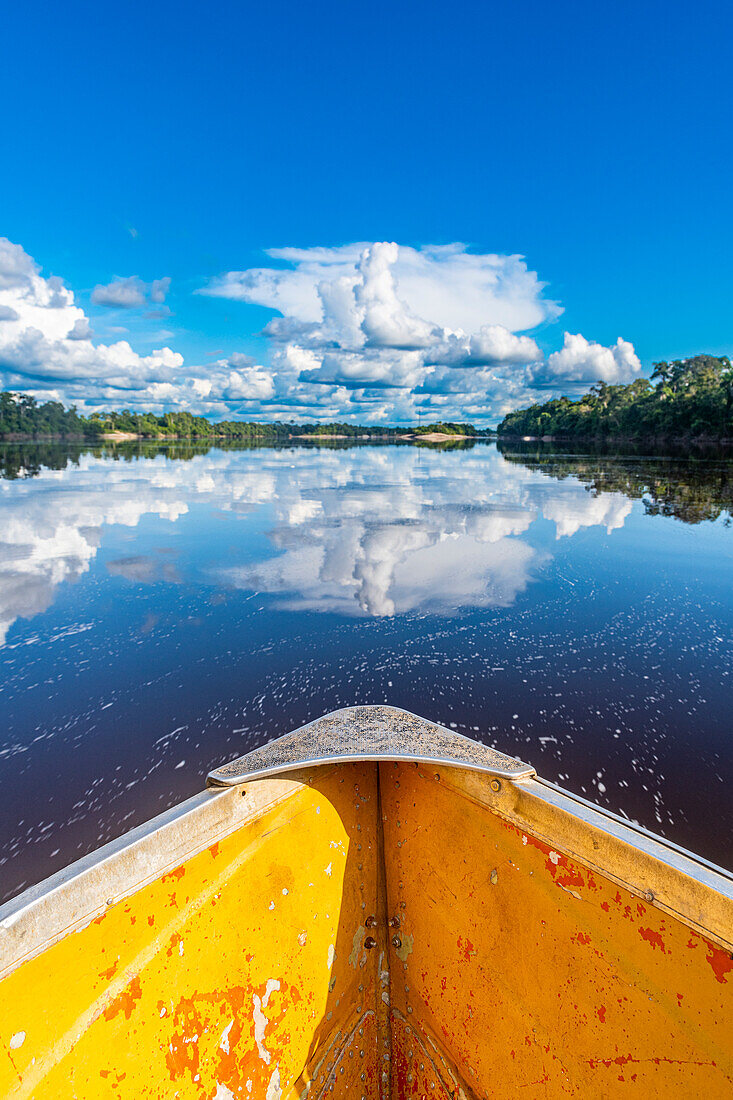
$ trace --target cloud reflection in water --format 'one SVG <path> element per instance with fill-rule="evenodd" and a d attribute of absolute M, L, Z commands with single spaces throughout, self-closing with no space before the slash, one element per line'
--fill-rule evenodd
<path fill-rule="evenodd" d="M 212 451 L 181 462 L 164 455 L 124 462 L 87 454 L 65 470 L 42 470 L 36 478 L 0 482 L 0 644 L 18 618 L 32 618 L 48 609 L 62 584 L 76 581 L 89 571 L 112 524 L 136 529 L 145 516 L 175 524 L 193 509 L 210 534 L 210 555 L 199 577 L 219 587 L 254 590 L 278 597 L 271 606 L 386 617 L 407 612 L 452 613 L 463 607 L 509 606 L 526 587 L 547 556 L 523 537 L 541 517 L 554 523 L 557 538 L 572 536 L 585 527 L 601 525 L 609 532 L 622 526 L 633 505 L 621 492 L 591 494 L 571 477 L 557 484 L 541 473 L 505 461 L 492 446 L 480 446 L 461 454 L 392 447 L 370 447 L 333 451 L 327 449 Z M 135 583 L 177 582 L 186 575 L 184 535 L 180 563 L 156 560 L 136 551 L 106 563 L 107 574 Z M 224 511 L 241 523 L 235 544 L 219 545 L 215 516 Z M 253 550 L 252 533 L 264 525 L 268 537 Z M 167 523 L 155 527 L 166 538 Z"/>

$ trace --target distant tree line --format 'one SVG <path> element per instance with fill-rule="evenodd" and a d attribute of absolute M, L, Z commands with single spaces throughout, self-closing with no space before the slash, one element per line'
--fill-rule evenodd
<path fill-rule="evenodd" d="M 471 424 L 460 422 L 448 422 L 442 421 L 436 424 L 421 425 L 410 429 L 411 434 L 417 435 L 434 433 L 439 434 L 472 437 L 478 437 L 490 434 L 494 434 L 491 429 L 477 429 Z"/>
<path fill-rule="evenodd" d="M 419 435 L 431 433 L 459 436 L 476 437 L 492 433 L 479 430 L 469 424 L 447 422 L 409 427 L 366 426 L 340 422 L 328 423 L 265 422 L 237 420 L 214 422 L 186 411 L 158 415 L 151 412 L 138 413 L 128 410 L 93 413 L 87 417 L 79 414 L 74 406 L 66 410 L 60 402 L 53 401 L 40 404 L 31 395 L 3 392 L 0 396 L 0 438 L 54 438 L 68 440 L 95 440 L 113 433 L 129 434 L 146 440 L 187 439 L 197 441 L 266 442 L 291 438 L 326 437 L 350 439 L 367 438 L 397 439 L 406 435 Z"/>
<path fill-rule="evenodd" d="M 627 385 L 609 385 L 601 381 L 575 401 L 565 396 L 507 414 L 498 427 L 499 436 L 569 439 L 733 439 L 733 371 L 729 358 L 700 355 L 688 359 L 656 363 L 650 380 L 639 379 Z M 124 433 L 146 440 L 184 439 L 202 442 L 221 440 L 239 443 L 275 442 L 292 438 L 370 439 L 397 440 L 404 437 L 436 434 L 474 439 L 493 434 L 491 429 L 478 429 L 467 423 L 446 422 L 397 427 L 343 423 L 309 423 L 230 420 L 215 422 L 187 411 L 161 414 L 129 411 L 96 412 L 86 417 L 56 401 L 39 404 L 30 394 L 0 393 L 0 439 L 33 439 L 96 440 L 112 433 Z"/>
<path fill-rule="evenodd" d="M 579 399 L 558 398 L 507 414 L 497 429 L 500 436 L 550 437 L 561 439 L 707 438 L 717 440 L 733 438 L 733 372 L 729 358 L 699 355 L 688 359 L 656 363 L 650 380 L 639 379 L 627 385 L 608 385 L 600 381 Z"/>

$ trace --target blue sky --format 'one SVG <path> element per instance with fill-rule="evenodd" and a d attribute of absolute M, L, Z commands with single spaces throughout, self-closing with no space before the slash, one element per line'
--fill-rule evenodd
<path fill-rule="evenodd" d="M 552 391 L 574 392 L 594 379 L 629 380 L 658 358 L 733 351 L 731 324 L 731 8 L 723 3 L 570 4 L 412 3 L 252 5 L 240 3 L 16 6 L 4 14 L 5 166 L 0 178 L 0 233 L 35 262 L 34 274 L 16 250 L 5 248 L 5 308 L 21 316 L 0 322 L 0 380 L 7 386 L 110 407 L 193 407 L 212 415 L 410 419 L 416 412 L 494 420 L 508 407 Z M 69 293 L 62 309 L 82 309 L 92 332 L 65 349 L 59 301 L 49 307 L 47 277 L 58 276 Z M 463 293 L 451 256 L 495 257 L 474 265 L 471 312 L 428 307 Z M 346 278 L 351 312 L 313 314 L 314 287 Z M 243 280 L 226 274 L 253 270 L 293 271 L 297 281 L 263 274 Z M 296 260 L 266 254 L 271 249 L 301 249 Z M 125 288 L 138 305 L 109 305 Z M 260 334 L 274 317 L 290 324 L 269 335 Z M 376 241 L 403 245 L 397 253 L 370 248 Z M 501 257 L 523 256 L 527 274 Z M 493 279 L 496 292 L 482 305 L 480 294 Z M 463 243 L 449 254 L 421 249 Z M 295 281 L 306 296 L 292 304 Z M 271 308 L 286 299 L 293 312 Z"/>

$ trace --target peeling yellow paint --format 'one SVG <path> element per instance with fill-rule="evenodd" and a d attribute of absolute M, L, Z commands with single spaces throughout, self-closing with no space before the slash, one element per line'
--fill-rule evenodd
<path fill-rule="evenodd" d="M 356 971 L 347 963 L 356 930 L 363 924 L 362 898 L 376 899 L 376 849 L 359 853 L 362 870 L 356 874 L 357 822 L 375 829 L 375 811 L 357 810 L 336 772 L 319 775 L 313 786 L 297 786 L 292 797 L 258 815 L 215 845 L 186 860 L 174 875 L 163 875 L 11 972 L 0 984 L 0 1097 L 27 1100 L 117 1097 L 127 1100 L 164 1096 L 186 1098 L 246 1096 L 287 1100 L 302 1091 L 301 1077 L 329 1044 L 331 1032 L 350 1032 L 358 1003 L 375 1003 L 376 961 Z M 376 770 L 370 765 L 348 766 L 363 789 L 376 789 Z M 366 1088 L 367 1100 L 377 1100 L 378 1092 Z M 307 936 L 302 929 L 305 914 L 309 920 Z M 330 862 L 331 876 L 321 873 Z M 274 894 L 279 903 L 269 910 Z"/>
<path fill-rule="evenodd" d="M 270 803 L 228 834 L 90 918 L 85 911 L 74 916 L 75 930 L 19 965 L 0 983 L 0 1096 L 21 1100 L 177 1097 L 181 1100 L 359 1100 L 431 1096 L 464 1100 L 491 1095 L 594 1096 L 661 1093 L 682 1097 L 727 1095 L 733 1075 L 729 1038 L 721 1023 L 733 1016 L 733 958 L 722 948 L 617 881 L 569 855 L 556 835 L 551 844 L 503 812 L 486 776 L 443 768 L 440 784 L 413 765 L 362 763 L 324 769 L 291 786 L 287 799 Z M 384 829 L 383 844 L 376 820 L 380 803 Z"/>
<path fill-rule="evenodd" d="M 719 1023 L 733 1016 L 733 958 L 678 920 L 500 816 L 486 778 L 445 768 L 439 784 L 416 768 L 401 764 L 386 770 L 381 788 L 389 912 L 401 915 L 391 962 L 400 975 L 392 980 L 393 1097 L 434 1095 L 439 1085 L 449 1097 L 520 1096 L 563 1097 L 671 1095 L 689 1100 L 733 1094 L 733 1052 L 728 1032 Z M 416 1037 L 435 1043 L 434 1070 L 421 1072 Z M 733 903 L 728 928 L 733 936 Z"/>

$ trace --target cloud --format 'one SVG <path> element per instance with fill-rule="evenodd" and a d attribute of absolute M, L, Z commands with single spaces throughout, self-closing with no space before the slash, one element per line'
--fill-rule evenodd
<path fill-rule="evenodd" d="M 119 324 L 115 343 L 96 342 L 89 319 L 59 276 L 43 277 L 37 263 L 18 245 L 3 238 L 0 242 L 0 386 L 33 393 L 37 398 L 73 402 L 83 411 L 113 407 L 162 411 L 182 409 L 219 418 L 399 423 L 443 419 L 493 424 L 510 410 L 582 381 L 626 381 L 641 369 L 632 345 L 621 338 L 610 348 L 567 333 L 563 347 L 546 358 L 531 330 L 555 323 L 562 308 L 545 295 L 545 285 L 520 256 L 473 252 L 461 244 L 415 248 L 391 242 L 366 242 L 332 248 L 271 249 L 269 266 L 229 272 L 212 281 L 201 293 L 269 307 L 276 312 L 264 329 L 269 351 L 265 364 L 238 352 L 205 365 L 189 364 L 166 343 L 176 337 L 167 329 L 145 335 L 149 355 L 136 351 Z M 132 275 L 96 287 L 91 297 L 95 305 L 118 309 L 154 305 L 144 316 L 169 314 L 164 302 L 171 283 L 167 276 L 148 284 Z"/>
<path fill-rule="evenodd" d="M 158 581 L 163 581 L 169 583 L 179 583 L 180 579 L 176 567 L 173 563 L 158 556 L 148 555 L 135 555 L 122 558 L 110 560 L 105 564 L 110 574 L 122 577 L 136 584 L 152 584 Z"/>
<path fill-rule="evenodd" d="M 563 311 L 558 304 L 542 297 L 544 285 L 519 255 L 472 254 L 461 244 L 417 249 L 388 242 L 354 244 L 333 248 L 291 249 L 269 249 L 267 255 L 292 266 L 285 268 L 260 268 L 230 272 L 212 281 L 202 293 L 265 305 L 302 322 L 321 322 L 324 318 L 320 286 L 348 288 L 364 276 L 373 288 L 385 266 L 390 268 L 402 302 L 408 302 L 416 317 L 429 318 L 437 327 L 470 332 L 485 324 L 500 324 L 514 332 L 532 328 L 545 321 L 554 319 Z"/>
<path fill-rule="evenodd" d="M 540 471 L 506 461 L 494 450 L 482 446 L 463 454 L 459 464 L 450 453 L 371 447 L 341 452 L 308 449 L 299 454 L 297 478 L 293 476 L 292 455 L 285 450 L 211 451 L 181 463 L 160 455 L 128 465 L 84 453 L 69 471 L 42 470 L 37 477 L 5 481 L 0 546 L 0 645 L 15 619 L 40 614 L 51 604 L 60 585 L 78 578 L 92 568 L 108 525 L 137 526 L 146 515 L 174 523 L 194 508 L 247 513 L 258 508 L 269 532 L 250 555 L 212 543 L 207 567 L 210 583 L 254 590 L 272 596 L 271 606 L 377 617 L 418 610 L 452 614 L 463 607 L 508 606 L 529 583 L 545 557 L 521 537 L 542 517 L 554 522 L 558 540 L 590 527 L 621 528 L 633 505 L 620 493 L 590 493 L 572 476 L 558 483 Z M 177 583 L 185 577 L 187 556 L 181 551 L 176 568 L 168 558 L 135 553 L 105 561 L 108 572 L 131 583 Z"/>
<path fill-rule="evenodd" d="M 166 276 L 160 279 L 154 280 L 150 285 L 149 297 L 151 301 L 159 304 L 164 302 L 171 283 L 171 278 Z"/>
<path fill-rule="evenodd" d="M 115 308 L 122 308 L 127 309 L 140 307 L 144 305 L 147 297 L 149 301 L 158 305 L 164 303 L 171 283 L 171 278 L 166 276 L 146 284 L 136 275 L 123 278 L 118 278 L 105 285 L 98 284 L 92 292 L 91 299 L 94 304 Z M 154 311 L 160 316 L 166 314 L 160 311 Z"/>
<path fill-rule="evenodd" d="M 203 368 L 185 367 L 182 355 L 166 346 L 156 347 L 147 355 L 138 354 L 124 338 L 108 344 L 94 342 L 90 320 L 76 303 L 73 294 L 58 277 L 44 278 L 34 260 L 19 246 L 0 237 L 0 388 L 32 392 L 40 400 L 66 400 L 86 412 L 101 407 L 125 407 L 158 411 L 180 408 L 223 416 L 242 411 L 275 396 L 274 373 L 256 364 L 252 357 L 236 354 Z M 134 279 L 117 281 L 104 289 L 107 302 L 133 301 L 146 286 Z M 151 285 L 158 298 L 166 292 L 169 279 Z M 169 332 L 158 332 L 156 337 L 162 340 L 174 335 Z"/>
<path fill-rule="evenodd" d="M 135 276 L 124 278 L 118 278 L 106 285 L 97 285 L 92 292 L 91 299 L 94 304 L 118 308 L 131 308 L 141 306 L 145 303 L 145 287 L 141 280 Z"/>
<path fill-rule="evenodd" d="M 337 401 L 344 416 L 364 420 L 378 404 L 383 418 L 415 420 L 418 413 L 453 420 L 495 421 L 516 406 L 546 397 L 548 388 L 587 378 L 627 379 L 639 368 L 632 346 L 623 340 L 611 349 L 584 341 L 582 352 L 571 342 L 583 337 L 567 337 L 563 351 L 546 359 L 534 337 L 525 331 L 556 321 L 563 309 L 544 295 L 545 285 L 519 255 L 473 254 L 462 244 L 417 249 L 392 242 L 361 243 L 331 248 L 268 250 L 273 266 L 228 272 L 214 280 L 199 293 L 265 306 L 279 312 L 264 329 L 271 342 L 271 362 L 277 373 L 275 401 L 293 393 L 297 382 L 301 401 L 322 406 Z M 316 389 L 328 390 L 318 399 Z"/>
<path fill-rule="evenodd" d="M 258 269 L 249 273 L 233 273 L 215 282 L 209 292 L 293 309 L 292 314 L 271 320 L 265 331 L 273 343 L 272 358 L 285 382 L 294 363 L 299 365 L 297 380 L 307 386 L 335 386 L 346 392 L 348 412 L 358 417 L 380 389 L 399 389 L 422 394 L 424 407 L 438 407 L 432 397 L 439 389 L 428 380 L 442 367 L 524 366 L 542 357 L 535 340 L 512 332 L 498 319 L 505 316 L 535 322 L 557 315 L 558 306 L 540 299 L 542 285 L 519 257 L 470 256 L 462 246 L 417 251 L 387 241 L 370 245 L 330 250 L 280 250 L 271 255 L 298 265 L 296 269 Z M 485 378 L 477 373 L 460 392 L 482 391 Z M 415 419 L 417 405 L 414 399 L 403 402 L 405 419 Z M 464 320 L 473 326 L 478 318 L 495 322 L 476 325 L 471 333 L 459 327 Z M 459 393 L 454 385 L 445 385 L 439 391 Z M 454 280 L 460 282 L 462 294 L 455 295 Z"/>
<path fill-rule="evenodd" d="M 25 252 L 21 246 L 10 241 L 6 238 L 0 236 L 0 289 L 5 290 L 11 289 L 16 290 L 30 287 L 38 272 L 38 267 L 30 256 Z"/>
<path fill-rule="evenodd" d="M 563 349 L 549 355 L 547 362 L 547 373 L 551 378 L 585 382 L 594 381 L 601 381 L 611 384 L 630 382 L 641 372 L 641 365 L 631 343 L 619 338 L 614 346 L 608 347 L 587 340 L 580 334 L 572 334 L 565 332 Z"/>
<path fill-rule="evenodd" d="M 500 325 L 484 325 L 475 333 L 466 338 L 450 334 L 442 345 L 437 345 L 431 356 L 427 356 L 425 360 L 427 364 L 463 367 L 525 365 L 540 361 L 543 355 L 533 338 L 523 335 L 519 337 Z"/>
<path fill-rule="evenodd" d="M 593 496 L 586 494 L 583 498 L 572 491 L 567 494 L 560 492 L 544 504 L 542 509 L 544 517 L 555 522 L 557 539 L 572 536 L 582 528 L 599 525 L 605 527 L 608 534 L 624 525 L 625 520 L 632 511 L 632 502 L 620 493 L 603 493 Z"/>
<path fill-rule="evenodd" d="M 67 339 L 74 340 L 82 340 L 91 339 L 93 334 L 90 323 L 86 317 L 82 317 L 75 320 L 73 325 L 67 335 Z"/>

